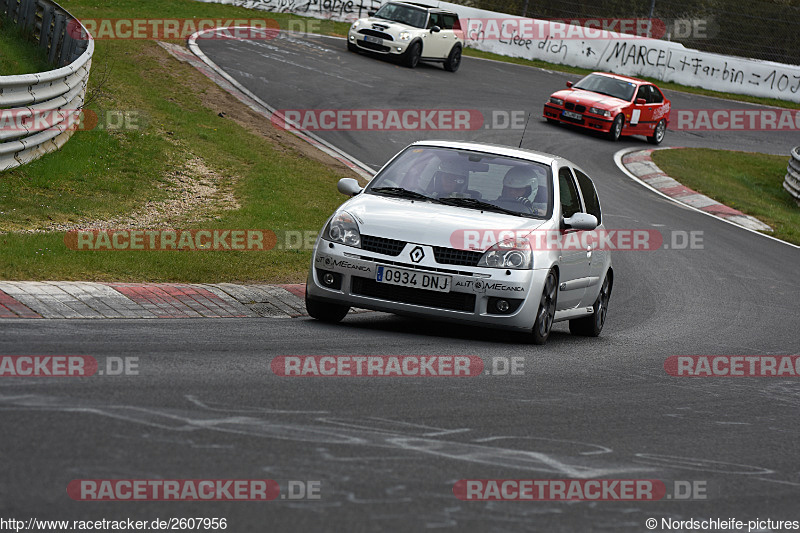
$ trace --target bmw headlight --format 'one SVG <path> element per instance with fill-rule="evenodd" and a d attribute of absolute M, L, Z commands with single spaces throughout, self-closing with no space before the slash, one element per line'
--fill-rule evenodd
<path fill-rule="evenodd" d="M 411 33 L 408 31 L 401 31 L 398 36 L 399 40 L 404 41 L 408 41 L 411 37 Z"/>
<path fill-rule="evenodd" d="M 354 247 L 360 248 L 360 233 L 358 225 L 355 218 L 349 212 L 343 211 L 334 216 L 323 233 L 323 238 L 330 241 Z"/>
<path fill-rule="evenodd" d="M 550 103 L 560 106 L 563 106 L 564 102 L 564 100 L 557 98 L 551 96 L 549 100 Z"/>
<path fill-rule="evenodd" d="M 591 107 L 588 109 L 589 113 L 595 114 L 606 117 L 610 117 L 612 113 L 608 110 L 606 110 L 594 107 Z"/>
<path fill-rule="evenodd" d="M 481 267 L 515 269 L 533 269 L 533 260 L 531 248 L 529 241 L 524 238 L 514 238 L 497 243 L 487 250 L 481 258 L 477 266 Z"/>

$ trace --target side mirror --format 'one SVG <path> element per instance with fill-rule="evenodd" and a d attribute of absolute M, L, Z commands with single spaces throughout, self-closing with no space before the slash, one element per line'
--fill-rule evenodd
<path fill-rule="evenodd" d="M 375 11 L 369 11 L 368 14 L 369 17 L 373 17 L 376 13 Z"/>
<path fill-rule="evenodd" d="M 441 31 L 441 28 L 438 26 L 434 25 L 430 30 L 431 33 L 437 33 Z"/>
<path fill-rule="evenodd" d="M 568 218 L 564 219 L 564 223 L 568 229 L 587 230 L 594 230 L 598 225 L 597 218 L 593 215 L 582 213 L 575 213 L 574 215 Z"/>
<path fill-rule="evenodd" d="M 362 190 L 358 183 L 356 179 L 350 178 L 341 178 L 337 184 L 337 188 L 339 192 L 343 194 L 351 197 L 359 194 Z"/>
<path fill-rule="evenodd" d="M 567 81 L 566 83 L 566 87 L 571 88 L 573 86 L 573 82 L 571 81 Z"/>
<path fill-rule="evenodd" d="M 636 98 L 635 103 L 637 105 L 642 105 L 646 104 L 646 100 L 643 98 Z"/>

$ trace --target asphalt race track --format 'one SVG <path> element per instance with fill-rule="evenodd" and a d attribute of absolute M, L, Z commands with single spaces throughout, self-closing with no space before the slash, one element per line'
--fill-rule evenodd
<path fill-rule="evenodd" d="M 800 404 L 800 378 L 676 378 L 666 374 L 663 361 L 671 355 L 798 355 L 799 250 L 670 202 L 628 179 L 614 164 L 613 154 L 624 147 L 649 147 L 642 137 L 624 138 L 618 143 L 541 120 L 542 104 L 549 94 L 577 76 L 467 58 L 456 75 L 425 63 L 414 70 L 346 51 L 344 40 L 291 36 L 263 42 L 203 41 L 201 50 L 248 89 L 277 109 L 476 109 L 489 116 L 496 110 L 533 112 L 522 146 L 562 155 L 583 167 L 596 181 L 608 228 L 658 229 L 670 245 L 672 232 L 702 232 L 702 249 L 664 249 L 613 254 L 616 281 L 605 330 L 597 340 L 570 336 L 565 323 L 558 324 L 547 345 L 537 348 L 516 335 L 372 313 L 351 315 L 336 327 L 305 319 L 0 321 L 0 354 L 85 354 L 97 358 L 138 357 L 139 375 L 53 380 L 22 378 L 0 380 L 3 476 L 0 485 L 0 516 L 76 519 L 112 518 L 227 517 L 230 531 L 539 531 L 543 532 L 644 531 L 647 518 L 718 518 L 799 520 L 798 411 Z M 70 479 L 275 479 L 284 490 L 289 480 L 321 481 L 321 498 L 313 501 L 231 502 L 78 502 L 64 496 Z M 658 479 L 671 490 L 676 480 L 705 483 L 706 499 L 645 502 L 464 502 L 452 494 L 457 479 L 513 479 Z M 297 355 L 478 355 L 491 367 L 492 358 L 524 357 L 524 375 L 485 375 L 473 378 L 279 378 L 269 368 L 274 356 Z M 376 169 L 406 144 L 423 138 L 459 138 L 518 145 L 520 130 L 486 128 L 467 132 L 316 132 L 319 136 Z M 735 149 L 787 155 L 798 140 L 787 133 L 668 131 L 663 145 Z M 674 109 L 754 108 L 746 104 L 668 91 Z"/>

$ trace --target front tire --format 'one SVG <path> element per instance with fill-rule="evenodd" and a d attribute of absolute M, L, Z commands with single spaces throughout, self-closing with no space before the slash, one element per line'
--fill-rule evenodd
<path fill-rule="evenodd" d="M 461 46 L 457 44 L 453 47 L 448 56 L 444 64 L 445 70 L 449 72 L 455 72 L 459 69 L 461 61 L 462 55 L 462 50 Z"/>
<path fill-rule="evenodd" d="M 593 315 L 577 319 L 569 320 L 569 326 L 570 332 L 575 335 L 594 337 L 599 336 L 603 328 L 605 322 L 612 286 L 609 275 L 606 275 L 599 294 L 593 306 L 594 311 Z"/>
<path fill-rule="evenodd" d="M 346 316 L 349 311 L 350 307 L 310 299 L 306 291 L 305 299 L 305 303 L 308 314 L 313 318 L 328 323 L 338 323 Z"/>
<path fill-rule="evenodd" d="M 406 52 L 404 58 L 404 64 L 409 68 L 415 68 L 418 64 L 421 58 L 422 46 L 418 40 L 417 42 L 412 43 Z"/>
<path fill-rule="evenodd" d="M 658 145 L 662 142 L 665 136 L 666 126 L 666 121 L 662 119 L 657 125 L 654 131 L 652 136 L 648 137 L 647 139 L 650 144 Z"/>
<path fill-rule="evenodd" d="M 558 285 L 558 279 L 556 274 L 552 269 L 546 277 L 538 311 L 532 330 L 532 334 L 533 344 L 542 345 L 546 343 L 551 332 L 556 309 Z"/>
<path fill-rule="evenodd" d="M 347 46 L 348 51 L 355 53 L 358 53 L 359 51 L 358 47 L 356 44 L 349 42 L 348 41 Z"/>
<path fill-rule="evenodd" d="M 621 136 L 624 123 L 624 116 L 621 114 L 615 118 L 610 130 L 607 134 L 609 140 L 617 142 Z"/>

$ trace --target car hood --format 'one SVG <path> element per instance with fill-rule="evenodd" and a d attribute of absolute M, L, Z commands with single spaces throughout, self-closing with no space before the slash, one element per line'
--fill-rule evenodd
<path fill-rule="evenodd" d="M 565 89 L 555 93 L 551 96 L 575 103 L 578 99 L 582 105 L 597 107 L 610 110 L 619 108 L 630 104 L 630 102 L 614 97 L 601 94 L 581 89 Z"/>
<path fill-rule="evenodd" d="M 370 17 L 364 20 L 363 20 L 358 29 L 367 28 L 385 32 L 397 36 L 402 31 L 426 31 L 423 29 L 414 27 L 409 25 L 380 18 Z M 373 27 L 376 25 L 380 27 Z"/>
<path fill-rule="evenodd" d="M 524 231 L 533 230 L 543 225 L 546 221 L 467 208 L 450 206 L 429 202 L 387 197 L 369 194 L 360 194 L 341 207 L 358 219 L 360 230 L 362 234 L 433 246 L 452 247 L 462 247 L 464 230 L 476 230 L 484 232 L 480 235 L 487 235 L 490 229 L 495 237 L 501 230 Z"/>

